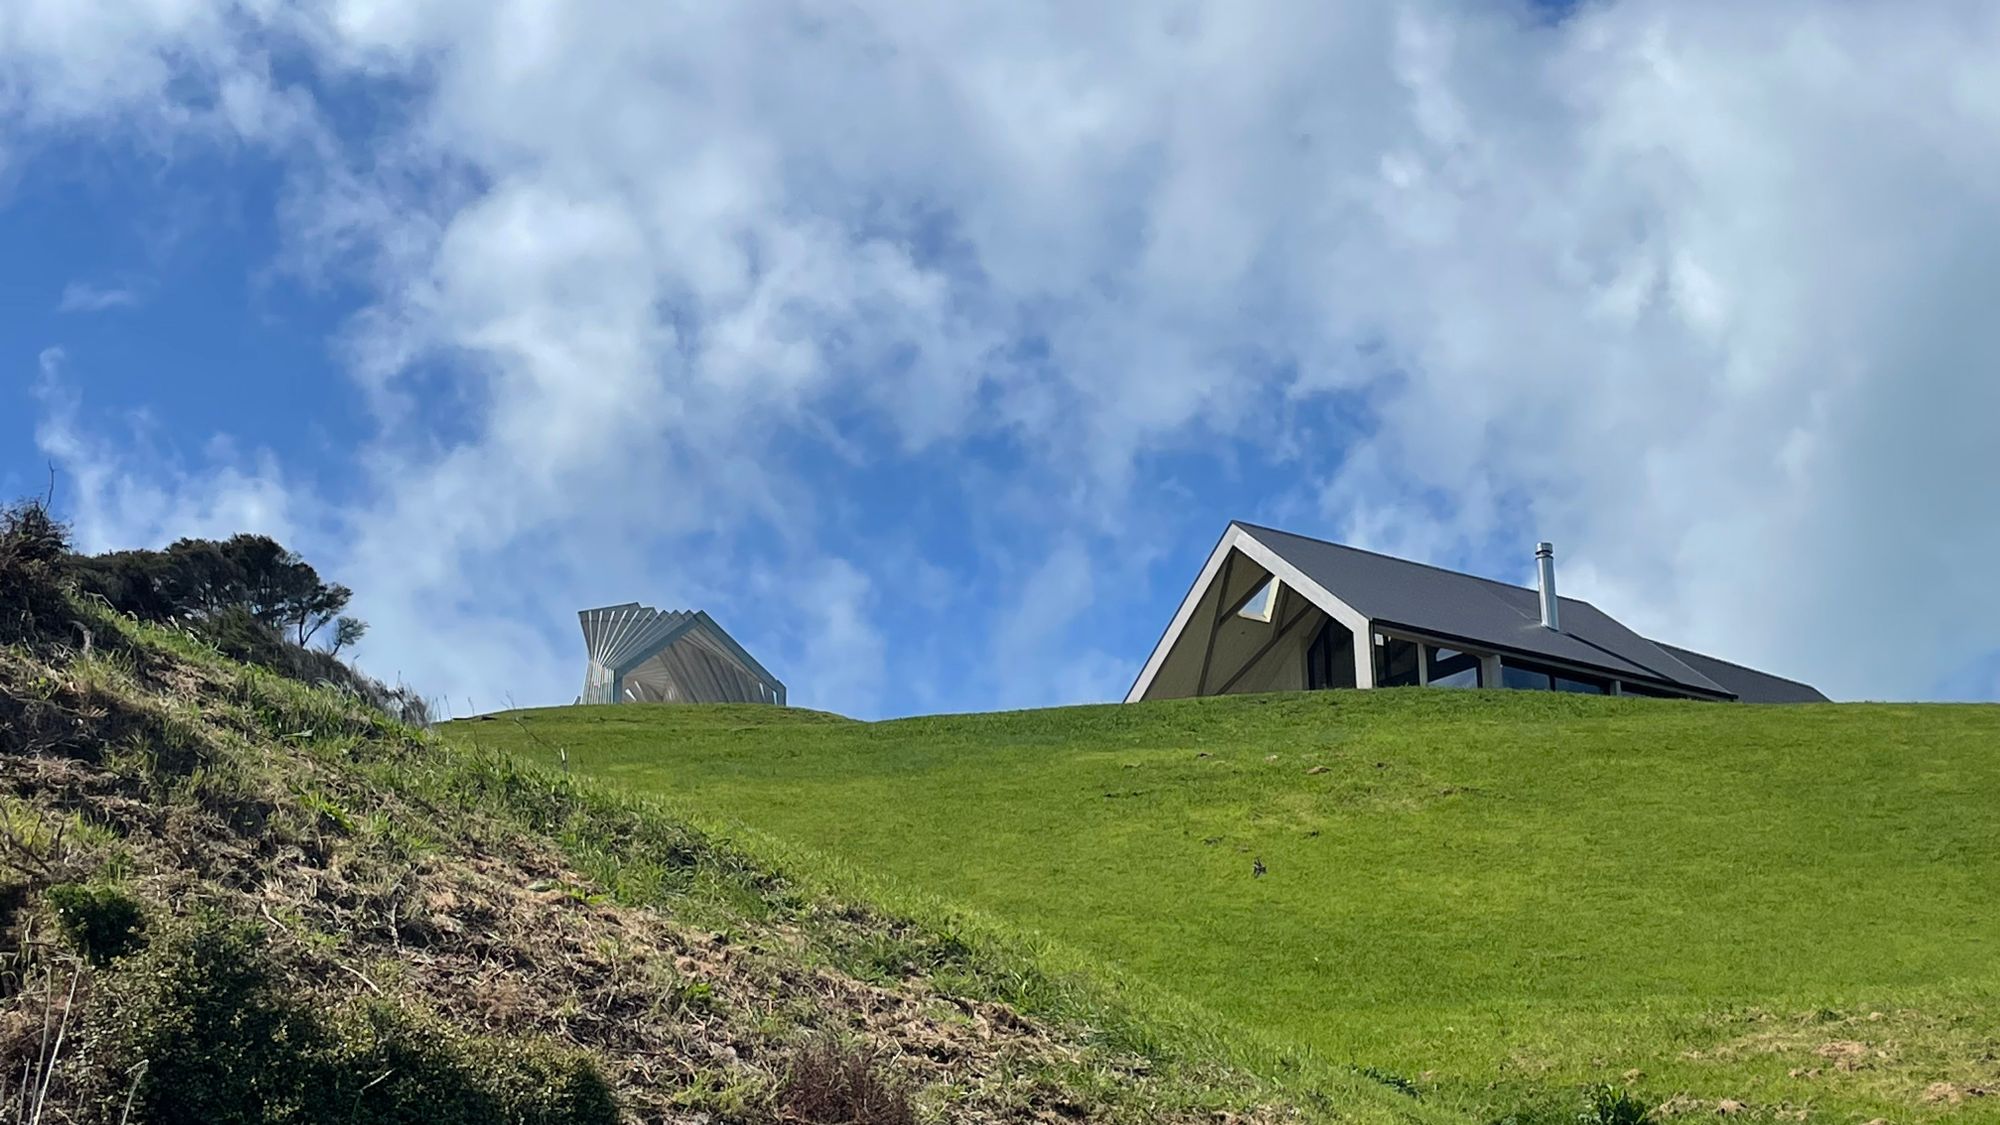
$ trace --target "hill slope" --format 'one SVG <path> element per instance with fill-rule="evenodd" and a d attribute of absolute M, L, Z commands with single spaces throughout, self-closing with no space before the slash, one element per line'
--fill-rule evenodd
<path fill-rule="evenodd" d="M 1742 1103 L 1751 1116 L 1836 1121 L 2000 1118 L 2000 707 L 1846 705 L 1770 708 L 1530 694 L 1405 691 L 1246 697 L 865 723 L 778 709 L 625 706 L 520 712 L 455 728 L 532 757 L 564 749 L 576 771 L 672 798 L 715 831 L 871 885 L 908 903 L 963 908 L 1150 989 L 1191 1000 L 1263 1040 L 1296 1043 L 1416 1085 L 1426 1101 L 1492 1115 L 1599 1080 L 1627 1085 L 1675 1111 Z"/>
<path fill-rule="evenodd" d="M 1185 1038 L 1174 1042 L 1100 990 L 969 932 L 917 924 L 796 880 L 713 840 L 654 806 L 480 746 L 462 748 L 400 724 L 353 698 L 230 661 L 191 635 L 122 619 L 47 589 L 35 594 L 32 613 L 0 612 L 0 1122 L 607 1125 L 612 1121 L 893 1125 L 917 1121 L 1448 1122 L 1366 1079 L 1336 1074 L 1294 1107 Z"/>

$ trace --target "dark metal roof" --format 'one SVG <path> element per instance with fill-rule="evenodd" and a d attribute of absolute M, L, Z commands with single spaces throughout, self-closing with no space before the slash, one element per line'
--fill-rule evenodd
<path fill-rule="evenodd" d="M 1738 692 L 1655 643 L 1647 640 L 1584 600 L 1559 597 L 1561 632 L 1541 625 L 1539 591 L 1237 521 L 1238 526 L 1372 622 L 1509 652 L 1560 661 L 1628 679 L 1648 680 L 1706 695 L 1728 697 Z"/>
<path fill-rule="evenodd" d="M 1740 701 L 1748 703 L 1823 703 L 1831 701 L 1814 687 L 1801 682 L 1787 679 L 1655 640 L 1655 645 L 1699 671 L 1737 696 Z"/>

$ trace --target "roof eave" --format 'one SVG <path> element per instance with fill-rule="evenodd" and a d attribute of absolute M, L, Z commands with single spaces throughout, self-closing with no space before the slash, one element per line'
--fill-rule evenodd
<path fill-rule="evenodd" d="M 1504 658 L 1510 655 L 1542 665 L 1566 665 L 1603 677 L 1712 698 L 1719 701 L 1734 701 L 1738 696 L 1718 687 L 1713 690 L 1697 685 L 1680 682 L 1603 665 L 1551 656 L 1503 644 L 1489 639 L 1462 635 L 1385 619 L 1374 619 L 1372 624 L 1383 629 L 1421 635 L 1464 645 L 1466 648 L 1489 651 Z"/>

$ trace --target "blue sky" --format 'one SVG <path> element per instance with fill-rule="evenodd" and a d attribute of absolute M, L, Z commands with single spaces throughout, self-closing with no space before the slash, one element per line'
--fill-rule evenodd
<path fill-rule="evenodd" d="M 791 684 L 794 701 L 866 716 L 1112 699 L 1122 692 L 1228 518 L 1245 518 L 1525 582 L 1537 538 L 1558 542 L 1565 586 L 1654 635 L 1814 680 L 1838 697 L 2000 696 L 2000 504 L 1990 486 L 2000 335 L 1984 313 L 2000 280 L 1995 16 L 1970 2 L 1903 11 L 1784 3 L 1199 3 L 1094 7 L 864 3 L 814 15 L 775 0 L 689 13 L 645 5 L 122 3 L 28 8 L 0 27 L 0 493 L 39 493 L 56 462 L 59 507 L 93 550 L 254 528 L 274 533 L 358 591 L 364 667 L 467 706 L 568 701 L 581 683 L 576 608 L 624 600 L 706 608 Z"/>

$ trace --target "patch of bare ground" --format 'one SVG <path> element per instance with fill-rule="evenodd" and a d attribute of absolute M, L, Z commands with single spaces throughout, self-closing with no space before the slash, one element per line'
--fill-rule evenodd
<path fill-rule="evenodd" d="M 1967 1013 L 1899 1007 L 1781 1013 L 1752 1008 L 1716 1018 L 1718 1038 L 1711 1046 L 1684 1052 L 1684 1060 L 1726 1063 L 1758 1056 L 1775 1057 L 1787 1063 L 1786 1077 L 1815 1088 L 1840 1086 L 1875 1093 L 1889 1103 L 1928 1108 L 1956 1106 L 1989 1096 L 2000 1106 L 2000 1045 L 1980 1031 L 1984 1024 Z"/>

